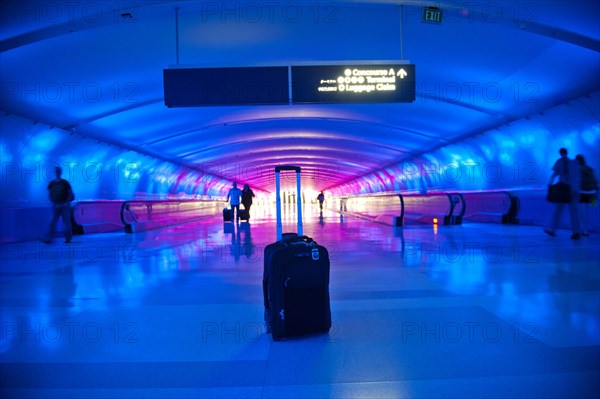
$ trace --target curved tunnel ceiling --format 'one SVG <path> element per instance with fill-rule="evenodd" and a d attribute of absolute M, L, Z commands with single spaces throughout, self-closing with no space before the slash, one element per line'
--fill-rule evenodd
<path fill-rule="evenodd" d="M 226 2 L 178 1 L 149 1 L 132 3 L 81 1 L 68 6 L 56 2 L 30 1 L 2 4 L 4 20 L 1 28 L 2 110 L 129 149 L 234 180 L 245 180 L 265 190 L 272 190 L 272 177 L 264 171 L 277 164 L 294 163 L 302 166 L 312 189 L 333 187 L 391 165 L 432 151 L 600 89 L 600 5 L 591 1 L 498 1 L 491 3 L 342 0 L 321 2 L 229 2 L 229 9 L 221 9 Z M 183 65 L 205 66 L 292 65 L 296 63 L 365 60 L 408 60 L 416 65 L 417 100 L 410 104 L 352 104 L 206 107 L 169 109 L 163 103 L 162 70 L 178 62 Z M 444 22 L 438 25 L 421 22 L 422 7 L 432 5 L 444 9 Z"/>

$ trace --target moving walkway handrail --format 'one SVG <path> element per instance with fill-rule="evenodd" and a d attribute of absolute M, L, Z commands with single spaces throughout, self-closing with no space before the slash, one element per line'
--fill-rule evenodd
<path fill-rule="evenodd" d="M 461 224 L 466 210 L 466 203 L 464 197 L 461 193 L 405 194 L 397 193 L 384 193 L 380 194 L 375 194 L 340 197 L 340 212 L 346 213 L 376 221 L 381 221 L 384 217 L 388 218 L 392 218 L 391 224 L 395 226 L 400 226 L 404 224 L 405 219 L 413 215 L 418 215 L 415 220 L 428 223 L 435 218 L 440 218 L 440 223 L 447 224 Z M 383 210 L 370 208 L 370 211 L 382 212 L 378 214 L 361 213 L 355 209 L 347 209 L 348 202 L 351 200 L 362 200 L 367 203 L 372 201 L 374 202 L 381 199 L 387 199 L 394 200 L 390 202 L 393 206 Z M 419 207 L 419 203 L 425 201 L 425 207 Z M 394 208 L 397 203 L 399 208 Z"/>
<path fill-rule="evenodd" d="M 517 196 L 505 191 L 488 192 L 466 193 L 464 195 L 469 203 L 469 207 L 468 211 L 465 215 L 466 219 L 477 221 L 495 221 L 503 223 L 516 223 L 519 209 L 519 200 Z"/>
<path fill-rule="evenodd" d="M 99 200 L 79 201 L 75 203 L 72 208 L 74 231 L 80 234 L 87 233 L 93 233 L 113 231 L 123 229 L 127 232 L 137 230 L 131 225 L 139 225 L 140 229 L 154 228 L 215 215 L 221 202 L 217 200 L 191 199 L 169 200 L 143 200 Z M 140 209 L 145 210 L 140 213 Z"/>
<path fill-rule="evenodd" d="M 119 215 L 121 206 L 124 200 L 84 200 L 75 202 L 72 208 L 72 219 L 75 233 L 83 234 L 84 233 L 92 233 L 114 231 L 123 228 L 122 220 Z"/>
<path fill-rule="evenodd" d="M 398 213 L 403 214 L 402 200 L 397 193 L 383 193 L 381 194 L 373 194 L 354 196 L 348 196 L 340 197 L 340 213 L 344 213 L 378 222 L 382 222 L 382 219 L 389 218 L 394 218 L 398 217 Z M 361 201 L 370 202 L 376 202 L 368 204 L 365 210 L 348 209 L 347 205 L 349 200 Z M 385 207 L 381 213 L 380 203 L 388 200 L 390 207 Z M 364 212 L 368 210 L 377 212 L 374 214 L 371 212 Z"/>
<path fill-rule="evenodd" d="M 130 233 L 143 230 L 150 228 L 156 228 L 189 221 L 215 215 L 218 208 L 222 202 L 218 200 L 209 200 L 183 199 L 181 200 L 130 200 L 126 201 L 121 205 L 120 214 L 120 218 L 126 232 Z"/>
<path fill-rule="evenodd" d="M 397 194 L 401 197 L 402 209 L 402 222 L 411 214 L 416 214 L 421 215 L 415 219 L 419 221 L 437 218 L 442 218 L 442 224 L 461 224 L 466 208 L 466 204 L 463 195 L 459 193 L 434 193 L 430 194 Z M 422 201 L 431 199 L 430 204 L 434 204 L 434 209 L 429 209 L 417 208 L 410 213 L 411 203 L 413 199 Z"/>

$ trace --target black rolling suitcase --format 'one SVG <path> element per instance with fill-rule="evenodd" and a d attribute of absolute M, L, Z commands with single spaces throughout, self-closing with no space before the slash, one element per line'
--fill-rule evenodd
<path fill-rule="evenodd" d="M 223 211 L 223 218 L 224 222 L 228 222 L 232 221 L 232 218 L 233 210 L 228 208 L 224 208 Z"/>
<path fill-rule="evenodd" d="M 243 221 L 249 221 L 249 214 L 248 210 L 244 209 L 239 209 L 238 214 L 239 212 L 239 219 Z"/>
<path fill-rule="evenodd" d="M 279 174 L 281 170 L 294 170 L 297 174 L 298 199 L 300 199 L 300 167 L 281 166 L 275 168 L 276 177 L 277 225 L 277 241 L 267 246 L 264 251 L 263 291 L 267 332 L 271 333 L 274 340 L 278 341 L 282 338 L 317 333 L 327 333 L 331 326 L 331 317 L 329 291 L 330 264 L 328 251 L 309 237 L 302 235 L 302 203 L 298 200 L 298 233 L 282 233 L 280 190 Z"/>

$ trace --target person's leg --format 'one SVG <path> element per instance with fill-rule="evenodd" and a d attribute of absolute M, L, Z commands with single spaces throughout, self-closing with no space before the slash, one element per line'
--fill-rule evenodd
<path fill-rule="evenodd" d="M 580 205 L 583 211 L 583 219 L 582 219 L 584 222 L 581 227 L 582 231 L 584 235 L 589 235 L 589 221 L 591 216 L 590 213 L 590 209 L 591 207 L 589 203 L 582 203 Z"/>
<path fill-rule="evenodd" d="M 56 230 L 56 226 L 59 218 L 61 214 L 60 211 L 60 207 L 56 205 L 52 205 L 52 217 L 48 230 L 44 239 L 45 242 L 51 242 L 53 239 Z"/>
<path fill-rule="evenodd" d="M 578 211 L 579 194 L 571 193 L 571 200 L 568 205 L 569 207 L 570 218 L 571 222 L 572 236 L 571 238 L 577 239 L 581 235 Z"/>
<path fill-rule="evenodd" d="M 237 205 L 232 205 L 232 219 L 235 220 L 239 220 L 239 204 Z"/>
<path fill-rule="evenodd" d="M 556 206 L 555 207 L 552 218 L 550 230 L 549 231 L 553 233 L 557 230 L 562 215 L 563 209 L 565 204 L 559 203 L 554 205 Z"/>
<path fill-rule="evenodd" d="M 589 219 L 590 215 L 589 213 L 590 209 L 589 204 L 590 199 L 588 195 L 581 194 L 580 201 L 578 204 L 578 213 L 581 231 L 582 235 L 589 235 Z"/>
<path fill-rule="evenodd" d="M 72 229 L 71 218 L 70 211 L 71 213 L 71 208 L 69 204 L 64 204 L 61 208 L 62 219 L 65 227 L 65 242 L 69 243 L 72 239 Z"/>

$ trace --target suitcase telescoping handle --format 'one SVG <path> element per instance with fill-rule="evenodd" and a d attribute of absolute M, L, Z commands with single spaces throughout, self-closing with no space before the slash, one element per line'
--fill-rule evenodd
<path fill-rule="evenodd" d="M 300 179 L 301 168 L 296 166 L 275 166 L 276 188 L 276 205 L 277 241 L 282 240 L 282 226 L 280 186 L 280 172 L 288 170 L 295 171 L 297 179 L 297 194 L 296 198 L 297 202 L 298 228 L 298 235 L 303 236 L 302 217 L 301 185 L 301 177 Z"/>

